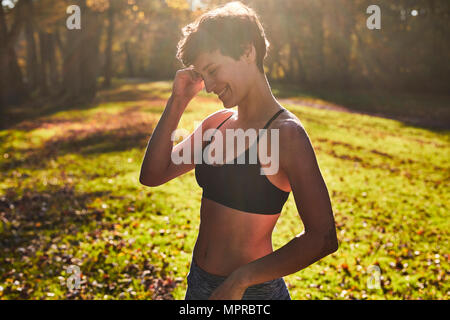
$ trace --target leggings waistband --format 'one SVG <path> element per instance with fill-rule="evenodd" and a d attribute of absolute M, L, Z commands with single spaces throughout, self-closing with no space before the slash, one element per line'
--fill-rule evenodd
<path fill-rule="evenodd" d="M 196 263 L 194 258 L 192 258 L 192 264 L 191 269 L 194 269 L 195 273 L 196 271 L 200 277 L 208 281 L 216 283 L 216 282 L 220 284 L 222 282 L 227 278 L 227 276 L 223 276 L 217 275 L 212 274 L 204 270 Z"/>
<path fill-rule="evenodd" d="M 214 275 L 200 268 L 192 257 L 192 259 L 190 270 L 188 276 L 188 286 L 185 298 L 187 300 L 196 299 L 200 299 L 204 300 L 208 299 L 212 292 L 227 278 L 226 276 Z M 290 300 L 290 296 L 283 278 L 280 278 L 272 280 L 266 282 L 248 287 L 244 293 L 243 300 L 267 300 L 271 299 L 276 300 Z"/>

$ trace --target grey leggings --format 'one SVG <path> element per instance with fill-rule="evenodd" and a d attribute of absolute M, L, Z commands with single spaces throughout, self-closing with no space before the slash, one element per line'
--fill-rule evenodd
<path fill-rule="evenodd" d="M 188 285 L 185 297 L 185 300 L 207 300 L 211 294 L 226 278 L 226 277 L 211 274 L 202 269 L 195 263 L 194 259 L 192 259 L 189 273 L 187 277 L 187 285 Z M 289 293 L 283 278 L 279 278 L 270 281 L 248 287 L 243 296 L 242 300 L 291 300 Z"/>

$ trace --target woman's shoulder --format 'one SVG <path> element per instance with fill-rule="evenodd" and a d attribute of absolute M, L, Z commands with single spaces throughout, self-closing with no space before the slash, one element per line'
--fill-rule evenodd
<path fill-rule="evenodd" d="M 223 121 L 227 119 L 231 116 L 235 114 L 234 110 L 225 109 L 221 109 L 219 110 L 214 112 L 207 116 L 203 121 L 207 127 L 216 127 Z"/>
<path fill-rule="evenodd" d="M 228 109 L 221 109 L 211 114 L 210 116 L 216 117 L 220 119 L 229 117 L 230 116 L 235 114 L 236 112 L 234 110 Z"/>
<path fill-rule="evenodd" d="M 304 126 L 298 117 L 293 113 L 286 109 L 285 108 L 285 112 L 282 112 L 279 117 L 277 117 L 270 127 L 272 129 L 278 129 L 278 133 L 280 144 L 280 148 L 290 149 L 292 145 L 297 145 L 301 144 L 308 143 L 309 139 L 309 136 Z"/>
<path fill-rule="evenodd" d="M 301 130 L 299 131 L 305 130 L 303 125 L 298 117 L 293 113 L 287 109 L 283 107 L 284 111 L 271 123 L 270 128 L 279 129 L 281 134 L 282 131 L 286 134 L 291 134 L 295 131 Z"/>

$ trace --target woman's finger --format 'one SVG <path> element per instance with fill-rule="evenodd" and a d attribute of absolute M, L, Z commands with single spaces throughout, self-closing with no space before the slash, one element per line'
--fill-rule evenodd
<path fill-rule="evenodd" d="M 201 78 L 200 74 L 197 72 L 193 70 L 191 71 L 192 75 L 192 79 L 195 81 L 199 81 Z"/>

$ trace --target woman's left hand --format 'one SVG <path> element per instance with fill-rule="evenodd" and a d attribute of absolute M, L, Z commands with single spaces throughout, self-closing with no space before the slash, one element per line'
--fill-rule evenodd
<path fill-rule="evenodd" d="M 215 289 L 209 298 L 209 300 L 241 300 L 247 287 L 235 274 L 231 274 L 220 286 Z"/>

